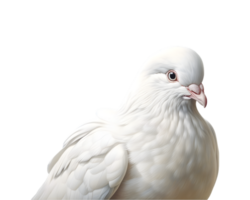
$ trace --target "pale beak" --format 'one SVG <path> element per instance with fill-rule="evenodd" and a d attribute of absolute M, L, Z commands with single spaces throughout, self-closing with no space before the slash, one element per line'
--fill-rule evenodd
<path fill-rule="evenodd" d="M 191 93 L 191 95 L 186 97 L 185 99 L 191 98 L 197 101 L 205 108 L 207 104 L 207 99 L 204 92 L 204 88 L 202 84 L 199 85 L 199 86 L 195 84 L 192 84 L 187 87 L 186 86 L 187 90 Z"/>

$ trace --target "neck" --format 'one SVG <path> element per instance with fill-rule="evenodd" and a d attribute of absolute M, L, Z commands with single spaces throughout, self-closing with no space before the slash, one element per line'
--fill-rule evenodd
<path fill-rule="evenodd" d="M 163 116 L 164 118 L 173 116 L 182 115 L 187 115 L 200 116 L 196 106 L 196 102 L 192 99 L 186 100 L 181 97 L 177 98 L 171 94 L 171 92 L 165 94 L 164 96 L 157 94 L 157 92 L 149 94 L 145 93 L 141 92 L 130 97 L 127 102 L 122 108 L 119 113 L 119 117 L 122 119 L 121 121 L 129 123 L 129 122 L 142 117 L 142 116 L 146 116 L 150 118 L 154 118 L 159 116 Z"/>

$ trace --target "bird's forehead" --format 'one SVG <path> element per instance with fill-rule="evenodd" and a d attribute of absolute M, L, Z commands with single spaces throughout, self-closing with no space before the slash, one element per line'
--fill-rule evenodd
<path fill-rule="evenodd" d="M 175 68 L 179 68 L 184 70 L 199 69 L 203 67 L 202 62 L 200 57 L 195 51 L 190 48 L 186 47 L 170 47 L 172 48 L 163 49 L 158 52 L 156 52 L 156 60 L 157 58 L 157 53 L 159 53 L 159 58 L 160 60 L 164 60 L 166 62 L 166 66 L 169 63 L 171 63 L 177 67 Z"/>

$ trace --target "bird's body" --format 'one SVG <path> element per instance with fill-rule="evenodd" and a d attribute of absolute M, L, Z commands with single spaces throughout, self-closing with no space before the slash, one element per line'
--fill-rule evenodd
<path fill-rule="evenodd" d="M 137 129 L 137 131 L 131 135 L 126 143 L 126 149 L 128 149 L 129 161 L 127 173 L 117 191 L 111 199 L 132 199 L 136 198 L 141 199 L 208 199 L 216 180 L 218 169 L 217 147 L 216 140 L 213 130 L 209 128 L 210 125 L 201 117 L 195 107 L 185 111 L 185 107 L 180 107 L 179 111 L 170 116 L 165 111 L 156 116 L 147 116 L 148 119 L 136 120 L 136 122 L 120 128 L 121 134 L 123 128 L 128 129 Z M 140 123 L 141 127 L 135 128 Z"/>
<path fill-rule="evenodd" d="M 175 47 L 150 61 L 140 79 L 139 83 L 123 108 L 114 116 L 114 120 L 94 122 L 85 125 L 70 137 L 65 143 L 64 147 L 52 160 L 48 167 L 49 175 L 44 184 L 33 198 L 34 200 L 41 199 L 162 199 L 207 199 L 212 191 L 218 172 L 218 149 L 214 131 L 210 124 L 204 120 L 197 110 L 195 100 L 206 106 L 206 99 L 203 86 L 201 82 L 203 78 L 203 65 L 198 55 L 190 49 Z"/>

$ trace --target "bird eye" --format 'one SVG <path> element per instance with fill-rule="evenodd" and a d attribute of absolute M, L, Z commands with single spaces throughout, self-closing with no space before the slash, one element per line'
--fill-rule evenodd
<path fill-rule="evenodd" d="M 167 75 L 169 80 L 172 81 L 176 81 L 177 79 L 176 73 L 172 71 L 170 71 L 170 73 L 169 71 Z"/>

